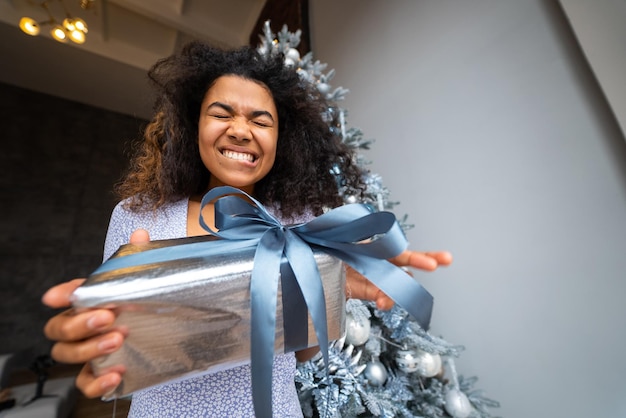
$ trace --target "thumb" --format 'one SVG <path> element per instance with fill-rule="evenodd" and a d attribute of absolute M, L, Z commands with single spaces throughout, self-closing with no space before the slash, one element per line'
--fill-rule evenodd
<path fill-rule="evenodd" d="M 133 232 L 130 237 L 130 243 L 133 244 L 139 244 L 146 243 L 150 241 L 149 232 L 144 229 L 138 229 Z"/>
<path fill-rule="evenodd" d="M 54 308 L 61 308 L 71 306 L 70 296 L 86 279 L 76 279 L 58 285 L 57 285 L 49 289 L 42 297 L 42 302 L 49 307 Z"/>

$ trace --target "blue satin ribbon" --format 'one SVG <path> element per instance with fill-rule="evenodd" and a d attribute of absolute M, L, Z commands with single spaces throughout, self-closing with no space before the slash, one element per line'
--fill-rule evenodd
<path fill-rule="evenodd" d="M 336 208 L 308 222 L 292 226 L 284 226 L 256 200 L 241 190 L 228 186 L 213 188 L 202 199 L 202 207 L 215 200 L 215 231 L 208 226 L 200 214 L 200 224 L 205 230 L 223 240 L 193 243 L 150 250 L 108 260 L 94 274 L 126 267 L 180 259 L 209 256 L 249 247 L 256 247 L 250 286 L 251 300 L 251 373 L 254 408 L 258 417 L 272 417 L 271 387 L 275 339 L 277 290 L 279 279 L 297 282 L 310 313 L 324 361 L 328 364 L 328 339 L 325 301 L 321 278 L 313 254 L 313 249 L 321 250 L 340 259 L 367 278 L 415 318 L 423 329 L 428 330 L 434 298 L 423 287 L 404 271 L 385 260 L 400 254 L 407 246 L 406 238 L 391 212 L 371 212 L 364 204 L 351 204 Z M 288 268 L 280 270 L 283 257 L 287 259 Z M 286 346 L 289 332 L 285 330 Z"/>

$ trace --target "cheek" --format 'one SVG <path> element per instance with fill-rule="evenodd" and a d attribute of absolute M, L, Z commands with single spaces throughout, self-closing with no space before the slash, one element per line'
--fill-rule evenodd
<path fill-rule="evenodd" d="M 210 138 L 212 137 L 211 132 L 212 130 L 210 126 L 200 126 L 198 133 L 198 137 L 200 145 L 201 144 L 209 142 Z"/>
<path fill-rule="evenodd" d="M 205 125 L 199 129 L 198 136 L 198 145 L 202 153 L 203 148 L 207 151 L 215 145 L 216 139 L 219 134 L 218 129 L 214 126 L 209 125 Z"/>
<path fill-rule="evenodd" d="M 273 135 L 268 135 L 265 142 L 265 146 L 266 154 L 268 154 L 272 156 L 272 161 L 274 161 L 275 160 L 278 147 L 278 139 L 277 134 L 271 134 Z"/>

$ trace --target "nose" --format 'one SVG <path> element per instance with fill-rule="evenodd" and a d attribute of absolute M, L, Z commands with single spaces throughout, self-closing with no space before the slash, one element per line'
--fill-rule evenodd
<path fill-rule="evenodd" d="M 231 122 L 227 132 L 227 135 L 232 139 L 238 141 L 246 141 L 251 139 L 251 131 L 247 119 L 242 117 L 235 117 Z"/>

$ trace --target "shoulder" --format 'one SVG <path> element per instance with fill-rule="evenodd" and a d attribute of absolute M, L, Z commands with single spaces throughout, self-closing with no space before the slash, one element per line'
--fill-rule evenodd
<path fill-rule="evenodd" d="M 162 222 L 165 220 L 175 220 L 181 217 L 186 217 L 188 204 L 188 199 L 182 199 L 178 201 L 165 204 L 155 209 L 146 207 L 142 207 L 135 209 L 130 206 L 132 198 L 121 200 L 114 208 L 111 217 L 112 220 L 140 222 L 145 223 Z"/>
<path fill-rule="evenodd" d="M 104 259 L 108 258 L 118 247 L 129 242 L 131 233 L 138 229 L 145 229 L 153 240 L 186 237 L 188 199 L 182 199 L 178 201 L 166 204 L 156 209 L 140 208 L 135 210 L 130 208 L 129 204 L 130 200 L 126 199 L 118 203 L 114 208 L 112 212 L 105 241 Z"/>

